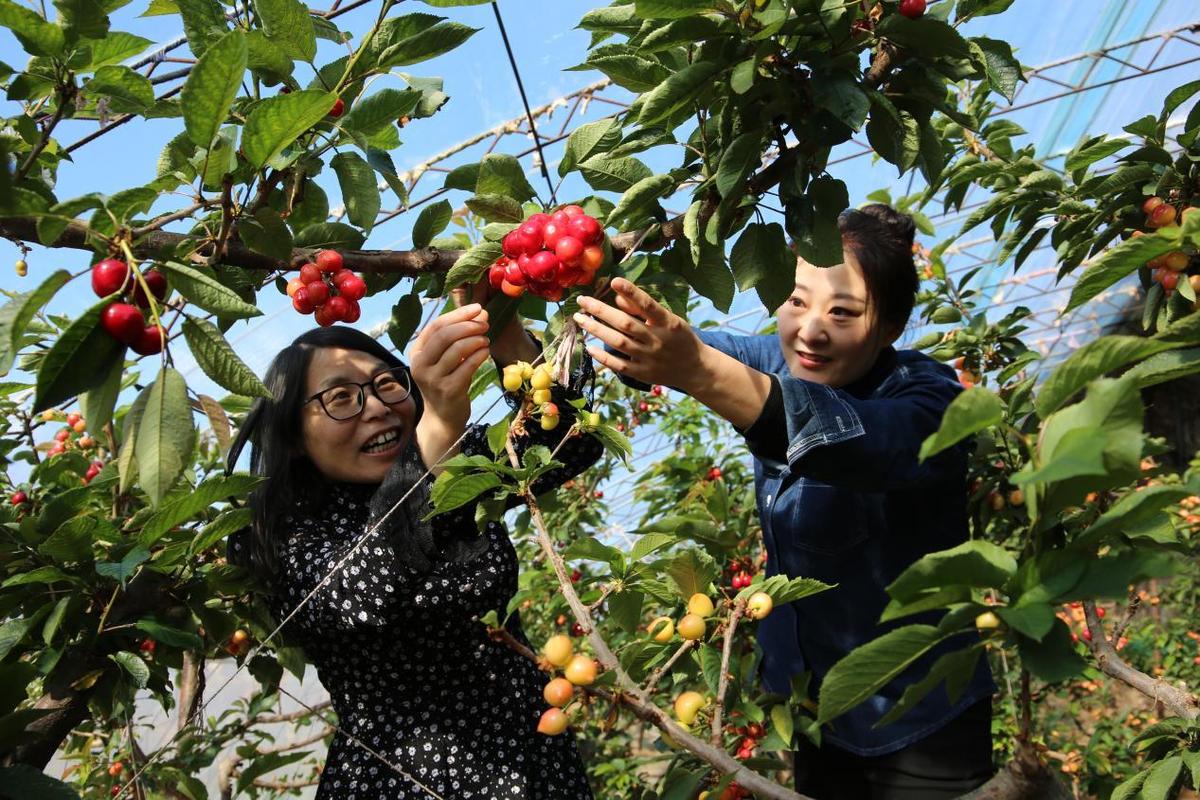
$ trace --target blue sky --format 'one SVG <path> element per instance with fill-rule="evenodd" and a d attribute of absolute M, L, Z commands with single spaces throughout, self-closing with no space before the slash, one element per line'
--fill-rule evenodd
<path fill-rule="evenodd" d="M 443 77 L 450 102 L 437 116 L 406 127 L 401 133 L 404 144 L 392 154 L 401 171 L 472 135 L 521 114 L 521 105 L 490 6 L 439 10 L 408 0 L 392 13 L 435 12 L 482 30 L 454 52 L 410 68 L 415 75 Z M 1148 33 L 1170 29 L 1197 18 L 1194 0 L 1062 0 L 1017 0 L 1006 14 L 975 21 L 966 33 L 1009 40 L 1025 64 L 1042 64 Z M 563 71 L 583 59 L 590 35 L 575 28 L 579 17 L 593 6 L 585 2 L 508 2 L 500 4 L 532 105 L 542 104 L 601 77 L 598 73 Z M 1011 116 L 1033 134 L 1042 153 L 1061 152 L 1085 132 L 1117 132 L 1121 124 L 1157 110 L 1166 91 L 1200 71 L 1193 65 L 1032 107 Z M 132 123 L 85 146 L 75 163 L 61 167 L 57 194 L 62 200 L 95 190 L 112 192 L 151 181 L 159 149 L 183 125 L 179 119 Z M 259 297 L 265 316 L 234 326 L 228 336 L 252 367 L 261 374 L 273 353 L 311 324 L 311 319 L 294 313 L 286 299 L 268 288 Z M 80 251 L 35 249 L 29 257 L 30 277 L 20 281 L 9 271 L 18 251 L 10 242 L 0 242 L 0 285 L 13 290 L 29 289 L 54 269 L 84 270 L 89 255 Z M 885 187 L 902 194 L 894 169 L 867 157 L 839 164 L 834 174 L 849 184 L 852 203 L 861 202 L 870 191 Z M 165 43 L 182 32 L 178 16 L 140 17 L 147 0 L 136 0 L 113 16 L 113 27 Z M 414 212 L 377 227 L 366 247 L 405 249 Z M 74 314 L 95 300 L 85 280 L 77 280 L 52 301 L 50 311 Z M 1093 66 L 1089 76 L 1079 64 L 1054 72 L 1055 79 L 1067 83 L 1115 76 L 1130 69 L 1112 60 Z M 385 320 L 391 304 L 409 285 L 404 281 L 393 294 L 364 301 L 361 325 L 365 330 Z M 175 360 L 196 389 L 220 395 L 180 346 Z M 337 19 L 338 26 L 360 35 L 374 18 L 374 3 Z M 25 59 L 14 39 L 0 30 L 0 60 L 19 66 Z M 95 129 L 95 122 L 69 122 L 59 126 L 58 139 L 66 144 Z M 738 297 L 731 313 L 741 312 L 761 321 L 757 297 L 751 293 Z M 1026 98 L 1061 93 L 1063 87 L 1042 81 L 1023 90 Z M 1157 43 L 1151 42 L 1121 53 L 1125 60 L 1144 60 Z M 594 102 L 576 123 L 611 113 L 613 107 Z M 584 194 L 587 188 L 576 178 L 567 180 L 560 198 Z M 509 136 L 499 149 L 511 152 L 528 146 L 529 139 Z M 652 166 L 668 166 L 677 156 L 664 152 L 647 156 Z M 479 159 L 482 145 L 447 162 L 451 166 Z M 322 40 L 318 63 L 337 56 L 339 47 Z M 532 184 L 542 192 L 545 186 L 530 159 L 524 160 Z M 166 195 L 153 210 L 168 211 L 184 201 Z M 329 172 L 321 177 L 336 205 L 337 189 Z M 558 128 L 564 112 L 561 108 L 545 127 Z M 442 181 L 435 175 L 421 185 L 435 189 Z M 384 208 L 396 205 L 391 191 L 384 195 Z M 560 146 L 549 150 L 551 165 L 557 160 Z M 374 85 L 401 85 L 397 77 Z M 616 98 L 629 97 L 617 89 L 607 94 Z M 162 64 L 162 72 L 178 68 L 179 64 Z M 462 201 L 461 193 L 450 196 L 454 204 Z M 186 47 L 171 54 L 186 55 Z"/>

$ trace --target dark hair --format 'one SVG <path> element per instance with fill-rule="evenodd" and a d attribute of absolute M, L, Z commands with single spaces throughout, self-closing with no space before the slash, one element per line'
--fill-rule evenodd
<path fill-rule="evenodd" d="M 277 354 L 268 368 L 263 381 L 273 397 L 257 399 L 246 416 L 227 458 L 227 471 L 232 471 L 247 441 L 251 443 L 250 472 L 265 478 L 252 492 L 249 499 L 253 520 L 248 537 L 245 565 L 258 577 L 269 592 L 273 588 L 284 534 L 279 527 L 288 511 L 322 502 L 329 485 L 307 456 L 296 451 L 296 443 L 301 441 L 301 410 L 306 399 L 305 384 L 313 353 L 319 348 L 339 348 L 363 352 L 379 359 L 390 367 L 408 368 L 398 357 L 369 335 L 347 326 L 332 326 L 306 331 Z M 424 403 L 410 375 L 413 399 L 416 405 L 415 419 L 420 419 Z"/>
<path fill-rule="evenodd" d="M 869 303 L 873 305 L 876 324 L 883 330 L 905 329 L 912 311 L 918 286 L 918 279 L 913 257 L 915 226 L 912 217 L 884 204 L 876 203 L 844 211 L 839 217 L 838 223 L 844 247 L 852 253 L 862 270 L 868 293 Z"/>

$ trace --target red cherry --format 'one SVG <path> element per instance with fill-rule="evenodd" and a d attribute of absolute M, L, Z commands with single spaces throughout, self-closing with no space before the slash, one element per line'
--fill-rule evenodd
<path fill-rule="evenodd" d="M 564 263 L 572 263 L 577 261 L 582 254 L 584 247 L 583 243 L 578 239 L 570 235 L 564 235 L 558 241 L 555 248 L 555 253 Z"/>
<path fill-rule="evenodd" d="M 315 310 L 314 318 L 318 325 L 323 327 L 327 327 L 335 323 L 337 319 L 333 317 L 329 302 Z"/>
<path fill-rule="evenodd" d="M 322 281 L 319 280 L 305 285 L 308 302 L 313 306 L 318 307 L 324 304 L 330 297 L 328 286 Z"/>
<path fill-rule="evenodd" d="M 334 321 L 345 321 L 347 316 L 350 311 L 349 301 L 345 298 L 341 296 L 333 296 L 326 301 L 325 305 L 329 310 L 330 315 Z"/>
<path fill-rule="evenodd" d="M 67 441 L 70 435 L 70 430 L 66 429 L 62 429 L 55 434 L 55 440 L 59 442 L 63 442 Z"/>
<path fill-rule="evenodd" d="M 131 343 L 131 348 L 137 353 L 141 355 L 153 355 L 159 353 L 163 349 L 164 341 L 164 336 L 163 329 L 157 325 L 150 325 L 144 327 L 141 334 L 137 340 Z"/>
<path fill-rule="evenodd" d="M 568 223 L 568 229 L 571 234 L 585 244 L 595 244 L 603 237 L 603 230 L 598 221 L 591 217 L 586 215 L 572 217 Z"/>
<path fill-rule="evenodd" d="M 560 211 L 570 218 L 582 215 L 586 213 L 582 207 L 578 205 L 572 204 L 561 207 Z"/>
<path fill-rule="evenodd" d="M 1163 269 L 1160 274 L 1159 281 L 1162 285 L 1165 291 L 1169 293 L 1175 289 L 1178 284 L 1180 273 L 1170 271 Z"/>
<path fill-rule="evenodd" d="M 91 272 L 91 282 L 93 290 L 98 297 L 106 297 L 127 287 L 131 274 L 129 267 L 124 261 L 113 259 L 104 259 L 93 266 Z"/>
<path fill-rule="evenodd" d="M 100 319 L 101 325 L 106 332 L 114 338 L 126 344 L 131 344 L 140 337 L 144 324 L 142 313 L 138 308 L 130 304 L 117 302 L 111 304 L 102 311 Z"/>
<path fill-rule="evenodd" d="M 654 396 L 661 396 L 664 392 L 663 386 L 659 385 L 653 385 L 650 393 Z"/>
<path fill-rule="evenodd" d="M 509 261 L 505 267 L 504 281 L 514 286 L 524 287 L 527 281 L 527 277 L 517 262 Z"/>
<path fill-rule="evenodd" d="M 148 270 L 141 275 L 156 301 L 161 302 L 167 294 L 168 284 L 165 276 L 156 270 Z M 142 308 L 148 308 L 150 303 L 144 292 L 140 283 L 135 283 L 133 287 L 132 296 L 134 303 Z"/>
<path fill-rule="evenodd" d="M 315 263 L 306 263 L 301 268 L 299 272 L 299 278 L 302 283 L 307 284 L 321 280 L 322 275 L 321 270 Z"/>
<path fill-rule="evenodd" d="M 523 254 L 531 255 L 540 248 L 541 236 L 540 229 L 527 223 L 519 228 L 512 231 L 502 239 L 502 248 L 505 255 L 511 258 L 515 258 Z"/>
<path fill-rule="evenodd" d="M 156 649 L 156 641 L 151 638 L 144 638 L 138 647 L 143 653 L 154 653 Z"/>
<path fill-rule="evenodd" d="M 574 583 L 578 582 L 582 576 L 582 572 L 578 569 L 574 569 L 571 574 L 571 582 Z"/>
<path fill-rule="evenodd" d="M 66 417 L 66 424 L 70 427 L 74 427 L 74 425 L 82 419 L 81 415 L 76 412 L 69 412 Z"/>
<path fill-rule="evenodd" d="M 57 455 L 65 451 L 64 445 L 60 442 L 56 442 L 48 451 L 48 455 L 52 456 Z"/>
<path fill-rule="evenodd" d="M 901 15 L 911 19 L 917 19 L 924 15 L 927 5 L 926 0 L 901 0 L 898 11 Z"/>
<path fill-rule="evenodd" d="M 349 324 L 358 321 L 361 315 L 361 311 L 358 301 L 347 298 L 347 310 L 343 318 L 343 321 Z"/>
<path fill-rule="evenodd" d="M 539 234 L 546 223 L 550 222 L 551 215 L 539 212 L 531 215 L 525 221 L 524 225 L 534 225 Z"/>
<path fill-rule="evenodd" d="M 19 506 L 28 501 L 28 496 L 26 492 L 22 491 L 17 491 L 11 496 L 10 501 L 13 506 Z"/>
<path fill-rule="evenodd" d="M 507 296 L 515 298 L 521 296 L 525 290 L 524 286 L 514 285 L 506 279 L 501 282 L 501 291 Z"/>
<path fill-rule="evenodd" d="M 603 491 L 601 490 L 598 490 L 594 491 L 594 497 L 597 499 L 603 499 L 604 495 Z"/>
<path fill-rule="evenodd" d="M 314 307 L 308 296 L 308 289 L 303 287 L 296 291 L 292 298 L 293 302 L 293 306 L 296 311 L 302 314 L 308 314 L 313 313 Z"/>
<path fill-rule="evenodd" d="M 365 281 L 360 277 L 353 273 L 348 273 L 349 277 L 337 282 L 339 291 L 347 300 L 356 302 L 360 300 L 365 296 L 367 289 Z"/>
<path fill-rule="evenodd" d="M 552 288 L 543 292 L 542 296 L 547 300 L 553 302 L 560 302 L 565 294 L 561 288 Z"/>
<path fill-rule="evenodd" d="M 559 258 L 550 251 L 542 250 L 530 257 L 526 269 L 528 276 L 533 280 L 540 283 L 549 283 L 555 279 L 560 265 Z"/>
<path fill-rule="evenodd" d="M 505 271 L 504 267 L 498 262 L 490 266 L 488 273 L 489 282 L 492 288 L 498 290 L 501 288 L 501 283 L 504 279 Z"/>
<path fill-rule="evenodd" d="M 345 105 L 343 98 L 337 98 L 329 112 L 329 116 L 336 118 L 340 117 L 344 113 Z"/>
<path fill-rule="evenodd" d="M 1090 642 L 1092 639 L 1092 635 L 1089 629 L 1085 629 L 1081 633 L 1082 638 L 1086 641 Z"/>
<path fill-rule="evenodd" d="M 543 228 L 542 235 L 544 246 L 549 249 L 554 249 L 559 239 L 563 236 L 567 234 L 566 225 L 566 220 L 561 224 L 552 220 Z"/>
<path fill-rule="evenodd" d="M 716 467 L 712 467 L 708 473 L 708 480 L 718 480 L 722 477 L 722 473 L 720 469 Z"/>
<path fill-rule="evenodd" d="M 339 252 L 332 250 L 320 250 L 316 256 L 316 264 L 320 271 L 325 272 L 335 272 L 344 268 L 343 257 Z"/>

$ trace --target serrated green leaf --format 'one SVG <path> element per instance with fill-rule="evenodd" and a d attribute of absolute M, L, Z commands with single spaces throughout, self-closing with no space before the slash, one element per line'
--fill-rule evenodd
<path fill-rule="evenodd" d="M 388 326 L 388 336 L 398 351 L 404 351 L 421 320 L 422 306 L 419 296 L 414 292 L 401 297 L 393 307 Z"/>
<path fill-rule="evenodd" d="M 400 118 L 414 111 L 422 96 L 421 92 L 411 89 L 401 90 L 387 88 L 359 99 L 343 121 L 343 126 L 348 130 L 370 136 L 387 127 L 395 125 Z"/>
<path fill-rule="evenodd" d="M 94 75 L 84 86 L 84 91 L 91 96 L 101 95 L 110 99 L 110 107 L 115 111 L 139 114 L 155 102 L 153 87 L 146 77 L 125 66 L 111 65 L 98 68 Z"/>
<path fill-rule="evenodd" d="M 307 7 L 298 0 L 254 0 L 253 4 L 257 16 L 267 37 L 278 45 L 292 58 L 308 62 L 312 61 L 316 54 L 316 39 L 314 27 Z"/>
<path fill-rule="evenodd" d="M 305 227 L 296 234 L 294 241 L 295 247 L 306 248 L 325 248 L 341 250 L 355 250 L 360 248 L 365 241 L 365 237 L 361 231 L 347 224 L 338 222 L 319 222 Z"/>
<path fill-rule="evenodd" d="M 176 369 L 164 366 L 152 385 L 145 390 L 147 397 L 138 427 L 135 443 L 135 452 L 138 468 L 139 484 L 147 494 L 153 506 L 158 506 L 190 460 L 195 434 L 195 429 L 184 379 Z"/>
<path fill-rule="evenodd" d="M 864 701 L 893 679 L 945 637 L 937 628 L 926 625 L 910 625 L 893 630 L 853 650 L 834 665 L 823 679 L 819 695 L 818 724 L 824 724 L 840 716 Z"/>
<path fill-rule="evenodd" d="M 586 182 L 595 190 L 604 191 L 624 192 L 640 181 L 652 176 L 653 172 L 644 164 L 636 158 L 628 157 L 613 158 L 603 155 L 598 155 L 588 159 L 579 165 L 579 169 Z"/>
<path fill-rule="evenodd" d="M 179 13 L 182 17 L 184 30 L 189 47 L 197 58 L 201 57 L 213 43 L 225 36 L 229 29 L 221 5 L 215 0 L 175 0 Z"/>
<path fill-rule="evenodd" d="M 66 329 L 43 358 L 38 371 L 33 412 L 39 412 L 102 384 L 111 371 L 120 369 L 125 346 L 112 337 L 99 326 L 100 313 L 109 302 L 103 301 L 89 309 Z"/>
<path fill-rule="evenodd" d="M 285 263 L 290 262 L 293 248 L 293 237 L 291 231 L 278 212 L 268 206 L 255 211 L 253 217 L 248 219 L 244 218 L 239 222 L 237 230 L 241 238 L 251 250 Z"/>
<path fill-rule="evenodd" d="M 986 389 L 975 387 L 960 393 L 947 408 L 938 431 L 928 436 L 922 444 L 918 457 L 921 462 L 979 432 L 1000 423 L 1004 414 L 1004 405 L 996 395 Z"/>
<path fill-rule="evenodd" d="M 520 203 L 508 196 L 497 194 L 478 194 L 466 200 L 465 205 L 475 214 L 488 221 L 519 222 L 523 219 L 524 213 Z"/>
<path fill-rule="evenodd" d="M 256 104 L 247 117 L 242 136 L 242 149 L 251 166 L 258 169 L 277 156 L 303 133 L 326 117 L 337 99 L 336 93 L 313 90 L 304 90 L 267 98 Z"/>
<path fill-rule="evenodd" d="M 674 73 L 656 88 L 641 96 L 642 102 L 641 109 L 637 119 L 639 126 L 646 127 L 667 119 L 677 111 L 689 105 L 703 92 L 712 86 L 714 78 L 722 66 L 719 62 L 707 60 L 692 64 Z"/>
<path fill-rule="evenodd" d="M 381 207 L 381 197 L 376 184 L 374 169 L 360 156 L 353 152 L 343 152 L 333 157 L 330 163 L 338 178 L 346 210 L 351 223 L 369 232 Z"/>
<path fill-rule="evenodd" d="M 34 316 L 72 277 L 67 270 L 58 270 L 45 279 L 38 287 L 31 292 L 16 295 L 0 309 L 0 375 L 7 375 L 13 364 L 17 352 L 30 322 Z"/>
<path fill-rule="evenodd" d="M 215 325 L 207 320 L 199 318 L 184 319 L 182 330 L 189 348 L 204 373 L 219 385 L 235 394 L 250 397 L 271 397 L 271 393 L 256 375 L 235 352 Z"/>
<path fill-rule="evenodd" d="M 476 182 L 474 189 L 477 195 L 500 195 L 521 202 L 534 198 L 536 193 L 526 177 L 524 171 L 516 157 L 504 154 L 488 154 L 480 161 Z"/>
<path fill-rule="evenodd" d="M 676 179 L 671 174 L 661 174 L 642 179 L 629 188 L 622 196 L 607 218 L 606 227 L 614 225 L 619 220 L 637 211 L 642 211 L 656 200 L 669 194 L 676 186 Z"/>
<path fill-rule="evenodd" d="M 622 126 L 618 119 L 608 118 L 578 126 L 569 136 L 558 168 L 559 176 L 565 176 L 579 164 L 598 154 L 605 153 L 620 142 Z"/>
<path fill-rule="evenodd" d="M 452 214 L 452 207 L 448 200 L 441 201 L 427 205 L 421 211 L 413 225 L 412 234 L 413 248 L 419 248 L 428 247 L 431 240 L 445 229 L 450 222 Z"/>
<path fill-rule="evenodd" d="M 483 493 L 499 486 L 502 480 L 495 472 L 481 472 L 462 474 L 453 474 L 448 471 L 443 471 L 434 482 L 430 497 L 436 513 L 449 511 L 469 503 Z"/>
<path fill-rule="evenodd" d="M 1068 313 L 1099 294 L 1150 260 L 1178 248 L 1178 243 L 1171 235 L 1160 232 L 1138 237 L 1132 237 L 1110 248 L 1085 268 L 1072 289 L 1070 299 L 1063 313 Z"/>
<path fill-rule="evenodd" d="M 789 297 L 794 287 L 796 258 L 787 244 L 785 232 L 778 223 L 750 223 L 744 230 L 731 250 L 730 265 L 739 290 L 744 291 L 753 287 L 767 309 L 776 309 Z"/>
<path fill-rule="evenodd" d="M 206 311 L 225 317 L 239 319 L 262 315 L 261 309 L 245 301 L 232 290 L 219 282 L 209 274 L 193 267 L 176 262 L 162 262 L 158 268 L 166 274 L 172 286 L 188 300 Z"/>
<path fill-rule="evenodd" d="M 0 26 L 10 30 L 26 51 L 32 55 L 49 57 L 61 55 L 65 46 L 65 35 L 62 28 L 45 20 L 35 12 L 10 0 L 0 0 Z"/>
<path fill-rule="evenodd" d="M 202 148 L 209 148 L 221 127 L 225 123 L 244 76 L 248 57 L 247 42 L 241 31 L 235 30 L 228 33 L 206 50 L 192 70 L 181 92 L 185 128 L 192 141 Z"/>
<path fill-rule="evenodd" d="M 149 681 L 150 673 L 149 668 L 143 660 L 135 654 L 127 651 L 121 651 L 109 655 L 109 658 L 121 666 L 130 677 L 137 688 L 144 689 Z"/>

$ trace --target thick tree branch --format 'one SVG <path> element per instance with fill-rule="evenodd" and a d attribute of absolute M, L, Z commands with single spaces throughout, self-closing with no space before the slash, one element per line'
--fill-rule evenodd
<path fill-rule="evenodd" d="M 1085 616 L 1091 639 L 1088 645 L 1102 672 L 1127 684 L 1153 700 L 1162 704 L 1172 715 L 1194 720 L 1200 717 L 1200 700 L 1189 691 L 1153 677 L 1137 669 L 1120 657 L 1112 643 L 1106 637 L 1104 629 L 1096 610 L 1095 601 L 1084 601 Z"/>

